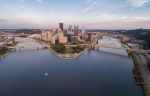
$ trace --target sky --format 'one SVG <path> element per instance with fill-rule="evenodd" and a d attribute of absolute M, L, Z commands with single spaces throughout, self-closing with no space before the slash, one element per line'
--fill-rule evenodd
<path fill-rule="evenodd" d="M 66 24 L 78 24 L 80 27 L 88 29 L 129 29 L 142 28 L 146 28 L 146 29 L 150 28 L 150 0 L 0 0 L 0 29 L 5 28 L 52 28 L 57 27 L 59 22 L 62 22 Z"/>

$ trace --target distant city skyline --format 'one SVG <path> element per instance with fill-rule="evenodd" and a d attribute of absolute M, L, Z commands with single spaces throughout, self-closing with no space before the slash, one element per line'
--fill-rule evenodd
<path fill-rule="evenodd" d="M 0 0 L 0 29 L 3 28 L 41 28 L 45 29 L 49 28 L 58 27 L 58 22 L 62 22 L 66 24 L 77 24 L 82 27 L 88 29 L 128 29 L 143 28 L 150 29 L 150 0 Z"/>

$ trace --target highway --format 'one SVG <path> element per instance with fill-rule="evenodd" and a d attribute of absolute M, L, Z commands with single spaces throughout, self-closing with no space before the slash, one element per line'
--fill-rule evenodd
<path fill-rule="evenodd" d="M 150 56 L 149 54 L 134 54 L 134 56 L 136 59 L 137 63 L 139 67 L 139 70 L 141 74 L 144 81 L 145 82 L 141 82 L 142 85 L 143 83 L 143 85 L 145 96 L 150 96 L 150 71 L 147 66 L 148 62 L 149 59 L 148 59 Z"/>

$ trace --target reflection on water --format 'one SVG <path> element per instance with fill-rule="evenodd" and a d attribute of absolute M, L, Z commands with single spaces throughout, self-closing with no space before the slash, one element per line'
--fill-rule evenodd
<path fill-rule="evenodd" d="M 47 50 L 40 50 L 38 51 L 13 52 L 12 51 L 5 59 L 1 60 L 0 65 L 0 74 L 1 78 L 0 83 L 0 96 L 143 96 L 142 88 L 135 83 L 133 76 L 133 72 L 132 70 L 134 67 L 132 60 L 130 58 L 101 52 L 94 51 L 90 51 L 86 52 L 79 57 L 73 60 L 65 60 L 58 58 L 49 51 Z M 42 74 L 46 72 L 46 76 Z"/>

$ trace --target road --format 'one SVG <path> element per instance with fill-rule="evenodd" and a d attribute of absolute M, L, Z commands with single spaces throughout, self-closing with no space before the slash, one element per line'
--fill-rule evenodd
<path fill-rule="evenodd" d="M 148 55 L 140 54 L 136 55 L 138 54 L 136 54 L 134 55 L 137 61 L 137 63 L 139 66 L 139 70 L 141 73 L 142 77 L 144 80 L 145 81 L 140 83 L 143 83 L 144 90 L 145 96 L 150 96 L 150 72 L 147 66 L 148 62 L 149 55 L 147 54 Z"/>

